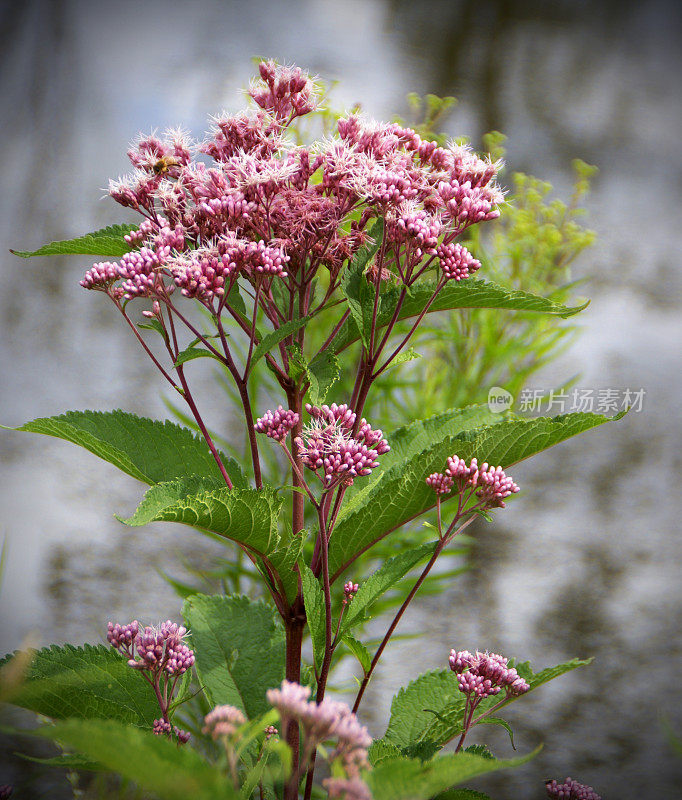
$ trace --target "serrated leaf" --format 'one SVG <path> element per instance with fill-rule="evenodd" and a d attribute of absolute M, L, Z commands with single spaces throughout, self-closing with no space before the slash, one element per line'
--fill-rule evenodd
<path fill-rule="evenodd" d="M 199 475 L 218 479 L 224 483 L 219 469 L 204 440 L 190 430 L 169 421 L 152 420 L 119 410 L 109 412 L 89 411 L 71 411 L 57 417 L 39 418 L 11 430 L 39 433 L 63 439 L 81 446 L 135 478 L 151 485 L 185 476 Z M 221 458 L 235 487 L 247 487 L 248 482 L 236 461 L 221 453 Z"/>
<path fill-rule="evenodd" d="M 356 339 L 358 330 L 366 348 L 369 347 L 371 324 L 375 293 L 375 288 L 367 282 L 364 274 L 366 267 L 379 250 L 383 239 L 384 222 L 381 217 L 375 223 L 369 233 L 370 238 L 364 246 L 360 248 L 342 274 L 341 283 L 341 290 L 346 297 L 353 321 L 348 327 L 356 331 Z M 338 352 L 338 347 L 335 343 L 335 348 Z"/>
<path fill-rule="evenodd" d="M 306 371 L 310 385 L 309 391 L 311 400 L 314 405 L 321 405 L 325 400 L 328 392 L 331 387 L 338 379 L 340 372 L 340 368 L 338 360 L 335 354 L 329 350 L 326 350 L 316 356 L 309 364 Z"/>
<path fill-rule="evenodd" d="M 211 358 L 218 361 L 222 364 L 223 363 L 221 359 L 209 350 L 198 347 L 189 347 L 179 353 L 173 365 L 176 368 L 186 362 L 200 358 Z"/>
<path fill-rule="evenodd" d="M 401 750 L 397 746 L 385 741 L 384 739 L 374 739 L 368 750 L 368 757 L 371 765 L 375 766 L 385 760 L 399 758 L 401 755 Z"/>
<path fill-rule="evenodd" d="M 589 429 L 622 418 L 624 411 L 612 417 L 589 413 L 574 413 L 551 418 L 543 417 L 525 419 L 509 415 L 495 424 L 476 427 L 478 419 L 472 408 L 461 411 L 451 411 L 449 420 L 439 414 L 437 424 L 429 426 L 428 421 L 415 428 L 408 426 L 420 441 L 424 441 L 424 430 L 430 430 L 430 441 L 421 452 L 417 450 L 409 433 L 398 431 L 394 438 L 400 443 L 397 449 L 379 458 L 380 465 L 359 489 L 350 494 L 339 515 L 329 549 L 330 572 L 336 577 L 355 555 L 365 550 L 381 537 L 435 506 L 435 494 L 424 482 L 429 473 L 443 470 L 448 456 L 455 454 L 466 460 L 476 456 L 480 463 L 486 462 L 506 468 Z M 393 449 L 394 434 L 385 435 Z"/>
<path fill-rule="evenodd" d="M 272 552 L 268 557 L 270 564 L 276 571 L 282 583 L 289 602 L 293 602 L 298 594 L 299 585 L 299 578 L 297 566 L 307 535 L 304 530 L 292 537 L 288 544 Z"/>
<path fill-rule="evenodd" d="M 307 622 L 310 632 L 315 663 L 320 667 L 324 658 L 326 638 L 326 619 L 324 595 L 319 582 L 310 568 L 302 560 L 299 564 Z"/>
<path fill-rule="evenodd" d="M 259 490 L 251 489 L 206 488 L 206 480 L 194 477 L 158 484 L 149 489 L 132 517 L 120 520 L 128 525 L 139 526 L 158 521 L 178 522 L 203 529 L 243 544 L 256 553 L 266 555 L 278 546 L 278 517 L 283 502 L 274 490 L 268 487 Z"/>
<path fill-rule="evenodd" d="M 368 610 L 374 602 L 401 579 L 418 563 L 432 554 L 436 545 L 435 541 L 401 553 L 389 559 L 368 578 L 360 584 L 359 590 L 348 606 L 342 622 L 342 631 L 345 632 L 368 617 Z"/>
<path fill-rule="evenodd" d="M 69 720 L 40 730 L 41 735 L 70 746 L 109 769 L 132 781 L 158 798 L 165 800 L 235 800 L 239 796 L 218 768 L 210 765 L 190 746 L 180 747 L 166 738 L 109 720 Z"/>
<path fill-rule="evenodd" d="M 40 256 L 79 254 L 114 257 L 119 258 L 134 248 L 124 241 L 123 237 L 139 227 L 135 224 L 121 224 L 110 226 L 88 234 L 68 240 L 56 241 L 45 245 L 34 251 L 24 251 L 10 250 L 14 255 L 25 258 Z"/>
<path fill-rule="evenodd" d="M 404 687 L 393 697 L 389 723 L 384 740 L 391 744 L 403 748 L 423 739 L 423 733 L 433 721 L 435 713 L 439 713 L 454 701 L 462 697 L 456 675 L 452 671 L 443 669 L 424 673 Z"/>
<path fill-rule="evenodd" d="M 458 690 L 456 676 L 449 670 L 445 669 L 424 674 L 404 688 L 395 696 L 391 708 L 391 715 L 388 728 L 384 738 L 389 742 L 403 748 L 420 741 L 432 742 L 439 748 L 461 733 L 465 700 L 464 695 Z M 531 692 L 545 683 L 578 667 L 588 665 L 591 660 L 572 659 L 566 663 L 545 669 L 535 674 L 527 663 L 516 665 L 517 671 L 530 685 Z M 492 696 L 482 701 L 477 710 L 476 717 L 500 702 L 500 696 Z M 508 697 L 501 708 L 525 695 Z"/>
<path fill-rule="evenodd" d="M 421 354 L 417 353 L 413 348 L 409 348 L 409 349 L 401 352 L 391 360 L 388 369 L 392 368 L 401 364 L 404 363 L 421 358 Z"/>
<path fill-rule="evenodd" d="M 276 618 L 271 607 L 261 601 L 254 601 L 242 596 L 217 596 L 195 595 L 186 600 L 183 606 L 183 616 L 191 633 L 196 660 L 195 665 L 200 682 L 207 692 L 211 705 L 228 704 L 241 708 L 250 720 L 270 710 L 265 694 L 268 689 L 278 687 L 284 677 L 285 638 L 283 628 Z"/>
<path fill-rule="evenodd" d="M 574 307 L 568 307 L 545 298 L 524 291 L 506 289 L 494 283 L 481 280 L 467 280 L 462 282 L 451 281 L 446 284 L 430 307 L 429 312 L 470 308 L 489 308 L 549 314 L 565 318 L 575 315 L 586 307 L 587 303 Z M 418 316 L 431 298 L 437 284 L 430 282 L 424 282 L 414 286 L 405 299 L 399 313 L 398 319 L 403 320 Z M 357 325 L 355 319 L 345 321 L 333 341 L 333 347 L 337 353 L 359 338 Z M 397 301 L 397 293 L 392 302 L 382 302 L 378 315 L 377 330 L 385 327 L 392 317 Z"/>
<path fill-rule="evenodd" d="M 374 800 L 427 800 L 451 787 L 482 774 L 525 764 L 537 754 L 541 748 L 537 749 L 526 756 L 507 760 L 493 760 L 471 753 L 462 752 L 449 754 L 424 762 L 417 759 L 385 759 L 365 776 Z"/>
<path fill-rule="evenodd" d="M 250 368 L 252 369 L 258 362 L 263 357 L 274 347 L 287 337 L 295 332 L 305 325 L 312 317 L 306 316 L 301 318 L 288 321 L 282 325 L 276 330 L 272 331 L 264 336 L 257 347 L 253 351 Z"/>
<path fill-rule="evenodd" d="M 369 672 L 371 665 L 371 656 L 365 645 L 350 634 L 348 632 L 342 636 L 342 640 L 351 652 L 357 659 L 365 675 Z"/>
<path fill-rule="evenodd" d="M 308 368 L 308 363 L 298 343 L 295 343 L 286 347 L 287 352 L 289 355 L 289 375 L 292 379 L 297 380 L 302 375 L 306 373 Z"/>
<path fill-rule="evenodd" d="M 154 692 L 136 671 L 127 666 L 126 659 L 110 647 L 85 645 L 81 647 L 54 645 L 34 652 L 23 681 L 5 700 L 13 704 L 54 719 L 81 718 L 104 718 L 117 720 L 150 729 L 159 712 Z M 4 667 L 13 656 L 6 656 L 0 663 L 0 667 Z"/>

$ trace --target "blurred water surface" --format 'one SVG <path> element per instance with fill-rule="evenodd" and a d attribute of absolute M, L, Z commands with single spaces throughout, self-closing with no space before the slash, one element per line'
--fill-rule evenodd
<path fill-rule="evenodd" d="M 578 655 L 595 657 L 595 664 L 549 686 L 510 710 L 520 753 L 545 740 L 543 754 L 521 770 L 479 782 L 479 787 L 508 800 L 543 796 L 542 780 L 570 774 L 621 800 L 679 797 L 682 763 L 673 757 L 660 724 L 663 714 L 682 732 L 681 700 L 674 683 L 681 664 L 682 586 L 676 479 L 680 466 L 681 227 L 678 222 L 682 177 L 679 141 L 682 7 L 678 3 L 576 2 L 328 0 L 291 2 L 103 2 L 48 1 L 0 4 L 1 81 L 0 268 L 0 423 L 9 425 L 72 408 L 123 409 L 165 417 L 161 384 L 105 302 L 77 287 L 88 259 L 21 262 L 7 254 L 7 247 L 36 246 L 127 218 L 111 201 L 95 202 L 110 176 L 126 171 L 125 144 L 140 130 L 182 124 L 200 135 L 207 113 L 241 104 L 235 88 L 247 84 L 253 55 L 275 56 L 341 82 L 334 94 L 340 106 L 359 100 L 367 112 L 379 118 L 405 111 L 407 91 L 455 94 L 461 102 L 447 123 L 449 132 L 478 139 L 483 132 L 495 128 L 509 135 L 508 165 L 553 181 L 566 197 L 573 156 L 599 165 L 601 172 L 589 201 L 589 223 L 600 239 L 576 266 L 576 277 L 586 277 L 592 304 L 581 316 L 582 338 L 536 384 L 546 388 L 577 372 L 583 388 L 645 388 L 644 409 L 514 469 L 524 496 L 478 534 L 474 568 L 442 597 L 423 601 L 406 617 L 403 631 L 428 630 L 428 636 L 393 645 L 371 686 L 370 725 L 380 735 L 392 694 L 420 671 L 445 665 L 449 647 L 486 648 L 546 665 Z M 184 558 L 208 564 L 215 550 L 181 527 L 152 526 L 132 535 L 110 516 L 134 508 L 140 486 L 88 454 L 55 440 L 4 433 L 0 439 L 1 533 L 9 541 L 0 630 L 2 652 L 18 647 L 30 632 L 44 642 L 97 640 L 108 618 L 158 619 L 178 614 L 179 602 L 158 574 Z M 210 423 L 229 430 L 229 411 L 206 393 Z M 488 736 L 496 753 L 509 751 L 502 730 Z"/>

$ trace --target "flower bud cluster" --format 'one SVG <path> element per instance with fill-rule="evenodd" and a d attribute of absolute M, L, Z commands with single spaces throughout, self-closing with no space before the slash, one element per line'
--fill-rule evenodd
<path fill-rule="evenodd" d="M 561 784 L 555 780 L 547 781 L 546 784 L 547 797 L 551 800 L 601 800 L 601 796 L 596 793 L 593 788 L 579 783 L 568 777 Z"/>
<path fill-rule="evenodd" d="M 368 768 L 367 748 L 371 745 L 372 740 L 365 727 L 360 724 L 347 705 L 341 702 L 325 699 L 319 703 L 309 702 L 310 688 L 286 680 L 281 683 L 281 688 L 268 690 L 267 699 L 280 713 L 283 731 L 290 721 L 296 721 L 302 726 L 304 738 L 304 751 L 307 759 L 319 744 L 330 739 L 337 739 L 337 744 L 332 759 L 339 758 L 349 777 L 357 777 L 360 770 Z"/>
<path fill-rule="evenodd" d="M 359 584 L 355 583 L 351 581 L 347 581 L 344 585 L 344 597 L 343 604 L 344 606 L 351 602 L 354 598 L 359 589 Z"/>
<path fill-rule="evenodd" d="M 212 737 L 214 741 L 223 738 L 230 738 L 234 736 L 240 726 L 246 724 L 246 718 L 241 710 L 231 705 L 221 705 L 216 707 L 205 716 L 202 732 Z"/>
<path fill-rule="evenodd" d="M 109 622 L 107 638 L 111 645 L 128 658 L 128 665 L 137 670 L 148 670 L 155 674 L 164 673 L 172 677 L 179 677 L 192 667 L 195 659 L 193 651 L 182 641 L 187 632 L 185 628 L 169 620 L 157 626 L 148 626 L 141 630 L 137 621 L 124 626 Z"/>
<path fill-rule="evenodd" d="M 481 265 L 479 261 L 474 258 L 465 247 L 457 243 L 441 244 L 436 251 L 439 259 L 443 275 L 447 280 L 454 280 L 458 282 L 468 277 L 479 269 Z"/>
<path fill-rule="evenodd" d="M 502 470 L 501 466 L 493 467 L 486 462 L 479 466 L 476 458 L 471 459 L 469 464 L 456 455 L 447 458 L 447 466 L 444 473 L 433 473 L 426 478 L 426 483 L 439 495 L 448 494 L 456 484 L 459 493 L 464 492 L 467 488 L 473 489 L 475 494 L 481 501 L 479 505 L 484 508 L 505 508 L 504 499 L 514 493 L 518 493 L 520 489 L 508 475 Z"/>
<path fill-rule="evenodd" d="M 335 777 L 323 779 L 323 786 L 327 789 L 330 800 L 372 800 L 372 796 L 366 783 L 359 778 L 346 778 Z"/>
<path fill-rule="evenodd" d="M 191 736 L 188 732 L 178 728 L 177 726 L 173 726 L 168 722 L 161 718 L 159 719 L 155 719 L 153 723 L 153 733 L 156 735 L 164 735 L 170 737 L 172 729 L 179 743 L 184 744 L 188 742 Z"/>
<path fill-rule="evenodd" d="M 450 669 L 458 675 L 459 690 L 466 694 L 481 699 L 498 694 L 505 687 L 508 696 L 519 695 L 528 691 L 531 687 L 518 673 L 515 668 L 508 666 L 508 659 L 496 654 L 477 651 L 473 654 L 466 650 L 458 652 L 452 649 L 449 659 Z"/>
<path fill-rule="evenodd" d="M 360 422 L 357 432 L 353 437 L 353 431 L 356 421 L 356 414 L 345 404 L 339 406 L 335 403 L 330 406 L 324 405 L 320 407 L 306 405 L 306 409 L 312 418 L 312 422 L 303 429 L 302 436 L 296 437 L 295 442 L 304 465 L 315 472 L 321 471 L 321 479 L 326 489 L 338 484 L 351 485 L 356 477 L 369 475 L 378 465 L 377 456 L 386 453 L 390 448 L 380 429 L 374 430 L 364 418 Z"/>
<path fill-rule="evenodd" d="M 260 82 L 254 82 L 249 89 L 249 94 L 260 107 L 280 120 L 284 120 L 308 114 L 316 108 L 317 104 L 316 88 L 309 75 L 299 68 L 294 66 L 290 67 L 277 64 L 273 61 L 261 62 L 259 66 Z"/>
<path fill-rule="evenodd" d="M 255 429 L 259 432 L 281 443 L 285 440 L 290 431 L 299 423 L 299 415 L 295 412 L 284 408 L 280 405 L 275 411 L 268 410 L 264 415 L 256 420 Z"/>

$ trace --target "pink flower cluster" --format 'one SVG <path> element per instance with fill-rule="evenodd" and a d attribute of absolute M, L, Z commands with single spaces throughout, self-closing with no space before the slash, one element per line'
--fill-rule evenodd
<path fill-rule="evenodd" d="M 255 427 L 257 431 L 279 442 L 284 442 L 288 434 L 299 423 L 299 417 L 298 413 L 285 409 L 281 405 L 274 411 L 268 411 L 261 417 L 256 420 Z"/>
<path fill-rule="evenodd" d="M 355 583 L 351 581 L 347 581 L 344 585 L 344 598 L 342 602 L 344 606 L 349 604 L 354 598 L 359 589 L 359 584 Z"/>
<path fill-rule="evenodd" d="M 214 741 L 224 737 L 233 737 L 239 727 L 246 723 L 246 718 L 241 710 L 231 705 L 219 705 L 205 716 L 202 731 L 205 734 L 211 735 Z"/>
<path fill-rule="evenodd" d="M 449 659 L 450 669 L 457 674 L 460 691 L 470 696 L 480 699 L 495 695 L 505 688 L 508 695 L 519 695 L 528 691 L 531 687 L 518 673 L 514 667 L 508 667 L 508 659 L 496 654 L 477 651 L 473 654 L 466 650 L 458 652 L 452 649 Z"/>
<path fill-rule="evenodd" d="M 126 242 L 137 250 L 118 261 L 94 264 L 80 283 L 86 288 L 103 290 L 116 300 L 142 296 L 160 299 L 176 288 L 215 310 L 238 277 L 253 284 L 279 280 L 292 284 L 311 280 L 319 266 L 326 266 L 335 281 L 341 268 L 366 241 L 369 221 L 380 216 L 386 220 L 386 242 L 395 273 L 408 282 L 423 257 L 439 257 L 445 277 L 460 281 L 479 267 L 478 262 L 452 241 L 470 225 L 496 217 L 503 195 L 495 180 L 500 164 L 480 158 L 468 148 L 453 144 L 443 147 L 423 139 L 414 131 L 395 124 L 372 123 L 354 114 L 338 122 L 338 136 L 307 147 L 296 144 L 286 131 L 293 120 L 314 111 L 320 98 L 314 82 L 303 70 L 266 61 L 259 65 L 259 77 L 248 91 L 258 110 L 214 117 L 206 140 L 194 143 L 183 130 L 173 130 L 141 137 L 127 152 L 134 172 L 110 184 L 109 193 L 118 203 L 137 211 L 144 217 L 139 229 L 126 235 Z"/>
<path fill-rule="evenodd" d="M 547 781 L 546 784 L 547 797 L 551 800 L 601 800 L 601 796 L 596 793 L 591 787 L 581 784 L 567 776 L 563 783 L 559 783 L 555 780 Z"/>
<path fill-rule="evenodd" d="M 360 770 L 368 767 L 367 749 L 373 740 L 365 727 L 360 725 L 355 715 L 345 703 L 324 699 L 321 703 L 309 702 L 310 688 L 286 680 L 281 683 L 281 688 L 268 690 L 266 699 L 280 712 L 283 731 L 292 720 L 301 724 L 304 736 L 304 751 L 308 757 L 320 743 L 336 738 L 337 743 L 331 759 L 340 759 L 349 777 L 358 777 Z"/>
<path fill-rule="evenodd" d="M 192 736 L 188 732 L 180 729 L 176 726 L 171 726 L 171 723 L 166 721 L 163 719 L 156 719 L 153 723 L 153 733 L 156 735 L 164 735 L 170 738 L 172 729 L 177 739 L 180 744 L 186 744 Z"/>
<path fill-rule="evenodd" d="M 307 404 L 306 409 L 313 420 L 303 429 L 302 436 L 296 437 L 295 442 L 304 465 L 316 473 L 321 470 L 321 479 L 326 490 L 339 484 L 350 485 L 357 476 L 368 476 L 379 463 L 376 457 L 389 451 L 390 447 L 379 429 L 374 430 L 363 417 L 360 422 L 355 433 L 356 415 L 346 404 L 339 406 L 334 403 L 330 406 L 326 405 L 318 407 Z"/>
<path fill-rule="evenodd" d="M 182 641 L 187 632 L 185 628 L 168 620 L 158 626 L 148 626 L 141 630 L 138 621 L 123 626 L 109 622 L 108 627 L 107 639 L 112 646 L 128 658 L 128 665 L 137 670 L 149 670 L 156 674 L 164 673 L 173 677 L 179 677 L 193 666 L 195 659 L 193 651 Z"/>
<path fill-rule="evenodd" d="M 486 508 L 505 507 L 504 498 L 521 491 L 510 477 L 506 475 L 501 466 L 493 467 L 486 462 L 479 466 L 476 458 L 471 459 L 469 464 L 454 454 L 447 459 L 447 466 L 444 473 L 433 473 L 426 478 L 426 483 L 439 495 L 448 494 L 455 485 L 461 494 L 470 488 L 480 500 L 479 506 Z"/>

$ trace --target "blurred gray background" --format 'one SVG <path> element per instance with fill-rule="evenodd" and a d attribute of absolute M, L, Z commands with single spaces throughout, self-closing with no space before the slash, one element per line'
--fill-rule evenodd
<path fill-rule="evenodd" d="M 357 102 L 379 119 L 406 112 L 406 92 L 453 94 L 461 101 L 446 123 L 450 133 L 478 138 L 492 128 L 508 134 L 508 165 L 552 181 L 563 198 L 570 192 L 570 159 L 579 157 L 601 168 L 589 200 L 587 221 L 600 238 L 575 267 L 593 304 L 578 319 L 584 330 L 577 344 L 535 383 L 542 388 L 578 372 L 582 388 L 645 388 L 644 410 L 561 446 L 512 472 L 525 495 L 479 534 L 473 569 L 445 595 L 416 604 L 404 621 L 403 631 L 427 630 L 429 636 L 393 644 L 371 687 L 369 726 L 381 735 L 392 694 L 422 670 L 445 666 L 450 647 L 491 649 L 545 666 L 576 656 L 595 656 L 595 663 L 544 688 L 509 711 L 521 754 L 544 740 L 544 753 L 523 768 L 475 784 L 501 800 L 543 797 L 543 779 L 571 774 L 613 800 L 681 797 L 682 759 L 673 755 L 662 725 L 665 718 L 682 734 L 680 691 L 682 592 L 678 502 L 680 377 L 682 226 L 680 220 L 682 106 L 680 102 L 682 3 L 579 2 L 342 0 L 219 2 L 92 2 L 0 2 L 0 333 L 0 424 L 13 425 L 73 408 L 116 409 L 164 417 L 163 387 L 108 304 L 77 286 L 89 259 L 19 261 L 7 249 L 37 246 L 128 218 L 102 191 L 109 178 L 127 170 L 125 146 L 141 130 L 182 124 L 200 136 L 208 113 L 238 107 L 256 54 L 293 62 L 340 84 L 333 95 L 341 107 Z M 56 440 L 4 432 L 0 437 L 1 536 L 9 543 L 1 594 L 0 648 L 4 653 L 27 641 L 97 641 L 108 619 L 176 617 L 180 603 L 158 574 L 158 567 L 182 575 L 178 559 L 209 563 L 213 553 L 203 538 L 179 526 L 151 526 L 131 534 L 111 516 L 134 509 L 140 485 L 84 452 Z M 229 426 L 229 411 L 214 400 L 208 417 L 215 426 Z M 511 754 L 502 730 L 487 737 L 496 753 Z"/>

